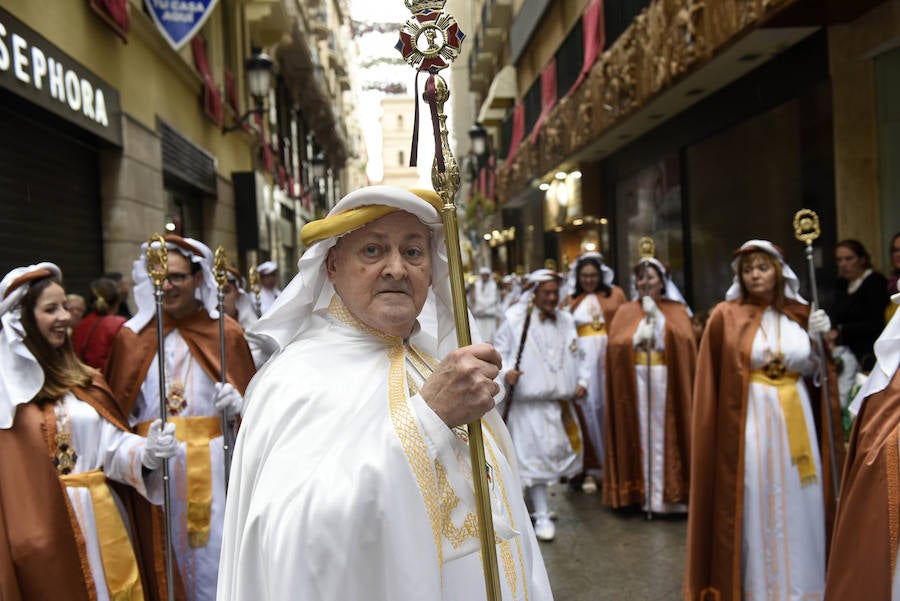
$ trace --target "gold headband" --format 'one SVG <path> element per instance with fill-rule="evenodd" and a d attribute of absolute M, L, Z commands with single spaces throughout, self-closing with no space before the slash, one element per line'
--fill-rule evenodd
<path fill-rule="evenodd" d="M 301 230 L 301 240 L 305 246 L 309 246 L 316 242 L 333 237 L 337 237 L 359 228 L 386 215 L 402 209 L 390 206 L 374 204 L 355 208 L 305 224 Z M 411 189 L 408 191 L 430 204 L 440 213 L 442 202 L 439 196 L 433 191 L 425 189 Z"/>

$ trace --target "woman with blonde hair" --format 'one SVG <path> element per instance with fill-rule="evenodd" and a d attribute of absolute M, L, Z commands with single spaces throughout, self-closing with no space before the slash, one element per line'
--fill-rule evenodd
<path fill-rule="evenodd" d="M 69 318 L 60 270 L 54 263 L 45 263 L 13 269 L 0 282 L 0 455 L 0 586 L 0 600 L 13 601 L 45 599 L 138 601 L 161 598 L 163 584 L 162 555 L 154 546 L 161 541 L 134 541 L 129 537 L 129 516 L 151 512 L 146 502 L 133 491 L 158 503 L 162 501 L 162 484 L 157 468 L 178 449 L 173 427 L 161 428 L 158 421 L 146 439 L 131 433 L 103 377 L 75 357 L 68 334 Z"/>
<path fill-rule="evenodd" d="M 842 434 L 837 430 L 831 440 L 817 431 L 813 413 L 814 401 L 820 415 L 830 410 L 834 425 L 841 421 L 832 363 L 828 365 L 831 395 L 812 387 L 821 369 L 815 347 L 817 338 L 830 329 L 829 317 L 821 310 L 812 311 L 798 292 L 799 282 L 778 247 L 766 240 L 750 240 L 737 250 L 733 261 L 734 280 L 723 301 L 713 309 L 700 345 L 693 397 L 690 500 L 684 598 L 692 601 L 756 599 L 779 599 L 790 601 L 822 598 L 825 581 L 826 535 L 832 522 L 834 506 L 830 446 L 842 466 Z"/>

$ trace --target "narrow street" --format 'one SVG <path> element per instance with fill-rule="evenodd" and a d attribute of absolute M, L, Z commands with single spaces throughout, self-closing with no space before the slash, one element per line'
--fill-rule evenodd
<path fill-rule="evenodd" d="M 601 505 L 599 493 L 590 495 L 570 492 L 564 484 L 551 487 L 550 509 L 558 513 L 556 539 L 548 543 L 540 543 L 556 601 L 678 601 L 681 597 L 687 518 L 683 516 L 655 516 L 651 522 L 638 510 L 615 511 Z"/>

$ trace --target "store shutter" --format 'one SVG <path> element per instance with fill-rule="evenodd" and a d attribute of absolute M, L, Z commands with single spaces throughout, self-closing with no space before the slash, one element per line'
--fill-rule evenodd
<path fill-rule="evenodd" d="M 57 263 L 62 269 L 68 292 L 85 294 L 90 281 L 103 273 L 103 251 L 100 206 L 98 149 L 88 141 L 64 132 L 53 116 L 18 112 L 7 103 L 0 103 L 0 277 L 14 267 L 47 260 Z"/>

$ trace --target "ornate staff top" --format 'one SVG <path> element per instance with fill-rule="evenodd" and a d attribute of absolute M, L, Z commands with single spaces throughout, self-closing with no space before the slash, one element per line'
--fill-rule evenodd
<path fill-rule="evenodd" d="M 656 254 L 656 249 L 654 240 L 648 236 L 642 236 L 638 242 L 638 246 L 639 256 L 643 259 L 655 258 Z"/>
<path fill-rule="evenodd" d="M 213 271 L 219 290 L 223 290 L 227 280 L 227 259 L 224 247 L 220 245 L 217 248 L 214 255 L 214 269 Z"/>
<path fill-rule="evenodd" d="M 168 274 L 167 265 L 167 249 L 165 239 L 158 233 L 154 233 L 149 239 L 146 252 L 147 254 L 147 267 L 148 273 L 154 284 L 158 288 L 162 287 L 163 282 Z"/>
<path fill-rule="evenodd" d="M 821 235 L 821 231 L 819 223 L 819 218 L 816 212 L 812 210 L 804 208 L 796 212 L 793 220 L 793 224 L 795 232 L 795 237 L 809 246 Z"/>

